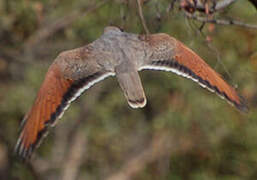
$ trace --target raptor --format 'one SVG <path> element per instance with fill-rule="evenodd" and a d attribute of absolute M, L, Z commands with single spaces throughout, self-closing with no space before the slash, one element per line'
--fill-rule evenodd
<path fill-rule="evenodd" d="M 181 42 L 170 36 L 163 33 L 147 35 L 141 35 L 124 32 L 117 27 L 109 26 L 104 29 L 104 33 L 95 41 L 85 46 L 76 49 L 65 51 L 59 54 L 50 67 L 40 88 L 33 105 L 23 119 L 21 133 L 18 139 L 15 150 L 21 157 L 25 159 L 30 157 L 33 151 L 38 145 L 49 129 L 56 124 L 56 120 L 60 118 L 69 105 L 87 89 L 96 83 L 110 76 L 116 76 L 120 86 L 129 104 L 133 108 L 143 108 L 146 104 L 146 99 L 143 87 L 138 72 L 142 70 L 160 70 L 172 72 L 184 77 L 192 80 L 212 92 L 214 92 L 241 111 L 245 111 L 247 108 L 243 100 L 231 86 L 223 80 L 224 79 L 207 64 L 195 53 Z"/>

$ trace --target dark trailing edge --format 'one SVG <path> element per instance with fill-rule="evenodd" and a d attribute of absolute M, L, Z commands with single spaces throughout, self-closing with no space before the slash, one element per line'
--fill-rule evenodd
<path fill-rule="evenodd" d="M 37 134 L 36 142 L 32 144 L 31 144 L 29 148 L 24 147 L 20 146 L 22 145 L 22 140 L 20 140 L 17 144 L 15 148 L 15 152 L 22 157 L 23 161 L 24 160 L 28 158 L 29 159 L 34 149 L 39 146 L 40 143 L 44 136 L 47 135 L 47 132 L 51 126 L 59 117 L 69 105 L 74 97 L 76 97 L 77 93 L 84 87 L 88 85 L 91 82 L 97 79 L 106 73 L 101 72 L 97 72 L 84 78 L 77 80 L 74 82 L 63 96 L 60 105 L 57 107 L 55 112 L 51 114 L 51 115 L 50 119 L 45 122 L 45 127 L 40 131 Z M 27 122 L 24 122 L 23 124 L 23 125 Z"/>
<path fill-rule="evenodd" d="M 205 86 L 209 89 L 213 90 L 214 92 L 220 96 L 225 98 L 228 102 L 233 104 L 235 107 L 244 112 L 246 112 L 248 111 L 248 107 L 247 107 L 244 99 L 242 98 L 244 97 L 239 96 L 240 100 L 240 104 L 234 101 L 230 98 L 228 96 L 225 92 L 219 90 L 217 86 L 210 84 L 210 82 L 206 80 L 195 74 L 195 73 L 185 66 L 180 64 L 175 60 L 159 60 L 155 61 L 152 61 L 152 64 L 150 65 L 157 66 L 161 66 L 175 69 L 182 73 L 187 75 L 190 76 L 191 79 L 198 81 L 197 83 L 198 83 Z"/>

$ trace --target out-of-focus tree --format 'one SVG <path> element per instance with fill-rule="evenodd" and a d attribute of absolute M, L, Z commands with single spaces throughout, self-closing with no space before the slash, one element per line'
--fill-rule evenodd
<path fill-rule="evenodd" d="M 181 179 L 257 179 L 257 173 L 257 99 L 257 68 L 256 64 L 257 42 L 256 0 L 250 0 L 147 0 L 97 0 L 93 1 L 85 0 L 64 1 L 56 0 L 0 0 L 0 179 L 40 179 Z M 60 52 L 82 46 L 91 42 L 100 36 L 104 27 L 109 25 L 117 25 L 128 32 L 141 33 L 150 33 L 165 32 L 182 41 L 202 57 L 247 99 L 250 109 L 249 114 L 242 114 L 212 94 L 199 88 L 196 84 L 175 75 L 163 72 L 140 72 L 148 100 L 147 107 L 138 110 L 130 109 L 116 81 L 111 78 L 94 86 L 79 98 L 70 108 L 57 126 L 36 152 L 29 163 L 22 163 L 12 152 L 18 136 L 19 125 L 24 115 L 32 104 L 49 65 Z"/>

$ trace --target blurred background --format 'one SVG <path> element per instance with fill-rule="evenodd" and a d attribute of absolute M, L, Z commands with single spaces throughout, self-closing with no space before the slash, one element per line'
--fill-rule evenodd
<path fill-rule="evenodd" d="M 51 130 L 48 136 L 34 154 L 29 163 L 24 163 L 14 156 L 13 151 L 19 132 L 19 125 L 23 117 L 32 104 L 40 85 L 49 66 L 60 52 L 82 46 L 91 42 L 101 35 L 105 26 L 116 25 L 128 32 L 141 34 L 145 33 L 144 29 L 140 20 L 137 1 L 115 0 L 11 0 L 0 0 L 0 180 L 61 180 L 85 179 L 96 180 L 100 179 L 117 180 L 123 179 L 148 180 L 162 180 L 166 179 L 179 180 L 185 179 L 202 180 L 206 179 L 210 180 L 219 179 L 224 180 L 257 179 L 257 29 L 230 25 L 204 24 L 187 16 L 193 14 L 192 10 L 182 8 L 181 1 L 165 0 L 149 0 L 141 1 L 142 10 L 147 27 L 151 33 L 163 32 L 175 37 L 199 54 L 205 61 L 225 78 L 247 101 L 250 108 L 249 113 L 241 113 L 214 94 L 207 91 L 191 81 L 167 72 L 145 71 L 140 73 L 148 100 L 146 107 L 142 109 L 131 109 L 126 102 L 115 78 L 109 78 L 102 82 L 97 84 L 87 91 L 76 101 L 72 104 L 56 127 Z M 240 21 L 247 24 L 257 24 L 257 10 L 250 1 L 239 0 L 221 11 L 210 15 L 208 11 L 200 12 L 195 11 L 196 15 L 220 19 Z"/>

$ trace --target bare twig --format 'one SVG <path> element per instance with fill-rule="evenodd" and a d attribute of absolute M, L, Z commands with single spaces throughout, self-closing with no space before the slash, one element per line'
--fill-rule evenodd
<path fill-rule="evenodd" d="M 197 16 L 197 15 L 185 12 L 186 16 L 189 18 L 194 19 L 201 22 L 207 23 L 211 23 L 221 25 L 231 25 L 240 26 L 246 28 L 257 29 L 257 25 L 249 24 L 247 24 L 243 22 L 234 20 L 230 20 L 216 19 L 212 19 L 205 17 Z"/>
<path fill-rule="evenodd" d="M 206 12 L 206 7 L 208 7 L 208 11 L 209 13 L 213 13 L 221 10 L 227 7 L 236 1 L 237 0 L 226 0 L 220 1 L 216 2 L 218 1 L 213 1 L 212 5 L 210 6 L 206 6 L 206 3 L 203 3 L 199 0 L 189 1 L 191 0 L 181 0 L 181 3 L 185 5 L 186 5 L 187 8 L 192 8 L 197 11 L 202 12 Z"/>
<path fill-rule="evenodd" d="M 139 0 L 137 0 L 138 8 L 138 10 L 141 22 L 145 31 L 147 35 L 150 34 L 149 29 L 148 29 L 143 15 L 142 10 L 141 1 Z"/>
<path fill-rule="evenodd" d="M 156 135 L 150 145 L 150 146 L 145 148 L 142 153 L 139 154 L 128 160 L 125 164 L 120 170 L 109 177 L 105 180 L 128 180 L 132 179 L 133 176 L 144 168 L 148 164 L 155 161 L 161 157 L 178 151 L 183 147 L 184 151 L 186 149 L 192 148 L 193 144 L 182 145 L 181 142 L 183 141 L 174 138 L 174 136 L 172 136 L 168 133 L 163 132 L 161 133 Z"/>
<path fill-rule="evenodd" d="M 109 1 L 110 0 L 106 0 L 102 1 L 98 4 L 94 5 L 86 10 L 80 9 L 82 10 L 78 11 L 68 14 L 68 15 L 57 20 L 51 24 L 47 26 L 43 27 L 37 31 L 26 41 L 24 45 L 25 49 L 29 49 L 34 45 L 49 37 L 60 30 L 63 29 L 71 24 L 78 19 L 78 18 L 83 17 L 89 13 L 90 13 L 96 10 Z"/>
<path fill-rule="evenodd" d="M 80 129 L 75 135 L 74 140 L 72 145 L 68 156 L 66 161 L 65 161 L 63 165 L 64 165 L 62 175 L 62 180 L 72 180 L 76 179 L 79 169 L 80 166 L 83 161 L 83 156 L 85 153 L 85 148 L 87 140 L 87 138 L 84 132 Z"/>
<path fill-rule="evenodd" d="M 214 5 L 213 10 L 215 11 L 223 9 L 227 7 L 236 1 L 237 0 L 222 0 L 224 1 L 220 1 L 215 4 L 217 5 Z"/>

